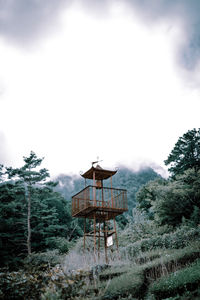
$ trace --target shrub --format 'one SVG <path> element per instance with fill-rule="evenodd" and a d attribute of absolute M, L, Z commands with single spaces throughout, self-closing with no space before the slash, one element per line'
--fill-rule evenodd
<path fill-rule="evenodd" d="M 152 284 L 150 288 L 150 292 L 154 295 L 155 295 L 156 299 L 161 299 L 179 294 L 180 295 L 187 291 L 193 290 L 199 286 L 200 282 L 200 260 L 197 261 L 190 266 L 169 275 L 169 276 L 161 278 L 160 280 Z"/>
<path fill-rule="evenodd" d="M 131 271 L 131 267 L 130 264 L 127 264 L 125 265 L 122 264 L 118 266 L 109 266 L 109 268 L 107 268 L 102 272 L 99 274 L 99 279 L 102 280 L 111 279 L 115 277 L 119 276 L 123 274 Z"/>
<path fill-rule="evenodd" d="M 179 249 L 189 245 L 191 242 L 200 239 L 200 227 L 195 228 L 191 228 L 184 226 L 176 230 L 175 232 L 163 234 L 164 235 L 158 235 L 151 238 L 143 239 L 120 249 L 122 256 L 123 257 L 127 257 L 131 260 L 135 259 L 136 256 L 142 252 L 150 251 L 156 249 L 160 248 L 165 249 Z"/>
<path fill-rule="evenodd" d="M 58 249 L 59 251 L 59 253 L 63 254 L 68 252 L 70 248 L 72 243 L 70 242 L 66 239 L 62 237 L 50 237 L 52 238 L 48 238 L 48 240 L 46 242 L 47 247 L 50 249 Z"/>
<path fill-rule="evenodd" d="M 157 279 L 162 276 L 178 270 L 181 268 L 183 268 L 189 264 L 192 263 L 199 258 L 200 258 L 200 252 L 199 248 L 200 244 L 196 243 L 193 247 L 187 247 L 183 249 L 177 250 L 167 250 L 163 252 L 161 257 L 154 260 L 155 261 L 149 262 L 145 265 L 143 265 L 144 273 L 145 278 L 149 281 Z"/>
<path fill-rule="evenodd" d="M 61 263 L 62 259 L 62 258 L 59 254 L 58 250 L 53 250 L 49 251 L 40 253 L 33 253 L 25 258 L 24 261 L 24 263 L 25 267 L 30 268 L 36 268 L 34 269 L 42 268 L 46 268 L 46 266 L 54 266 L 57 264 Z"/>
<path fill-rule="evenodd" d="M 132 297 L 140 297 L 143 293 L 143 289 L 144 279 L 143 274 L 140 268 L 136 267 L 132 270 L 133 271 L 124 274 L 118 277 L 113 278 L 108 286 L 102 299 L 118 299 L 116 298 L 132 295 Z"/>
<path fill-rule="evenodd" d="M 61 296 L 62 296 L 61 294 L 61 290 L 57 290 L 53 287 L 54 288 L 50 287 L 52 288 L 47 287 L 45 290 L 46 291 L 42 294 L 41 295 L 41 300 L 58 300 L 62 299 Z"/>

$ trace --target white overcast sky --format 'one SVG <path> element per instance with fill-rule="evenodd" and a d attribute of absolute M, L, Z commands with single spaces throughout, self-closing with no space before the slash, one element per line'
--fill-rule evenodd
<path fill-rule="evenodd" d="M 43 166 L 49 169 L 51 175 L 62 173 L 71 173 L 78 174 L 81 170 L 85 171 L 98 156 L 103 160 L 102 166 L 113 167 L 124 165 L 133 169 L 143 165 L 151 165 L 157 170 L 164 165 L 163 161 L 167 158 L 178 138 L 190 129 L 199 128 L 200 112 L 199 84 L 200 64 L 199 56 L 200 1 L 196 0 L 152 1 L 127 0 L 123 1 L 91 1 L 87 0 L 67 1 L 8 0 L 0 2 L 0 164 L 17 167 L 23 164 L 22 156 L 28 156 L 32 149 L 39 157 L 45 157 Z"/>

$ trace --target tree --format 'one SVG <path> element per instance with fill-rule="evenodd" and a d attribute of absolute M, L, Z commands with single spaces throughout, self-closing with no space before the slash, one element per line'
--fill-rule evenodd
<path fill-rule="evenodd" d="M 153 203 L 152 208 L 154 212 L 154 220 L 160 225 L 170 225 L 174 226 L 179 225 L 182 221 L 182 217 L 189 219 L 192 209 L 190 199 L 187 192 L 186 188 L 181 180 L 170 181 L 164 186 L 158 187 L 156 201 Z"/>
<path fill-rule="evenodd" d="M 165 186 L 158 188 L 156 200 L 153 205 L 153 209 L 158 223 L 163 224 L 169 224 L 174 226 L 178 225 L 182 222 L 183 218 L 186 220 L 197 221 L 197 216 L 199 212 L 200 206 L 200 191 L 199 187 L 200 183 L 200 170 L 196 172 L 195 168 L 186 170 L 183 174 L 176 177 L 176 180 L 169 180 Z"/>
<path fill-rule="evenodd" d="M 153 218 L 156 223 L 160 225 L 168 225 L 177 226 L 182 222 L 183 218 L 187 221 L 189 221 L 195 225 L 199 225 L 200 205 L 200 170 L 196 172 L 194 168 L 186 170 L 182 175 L 177 175 L 175 180 L 158 180 L 149 183 L 141 188 L 137 195 L 138 204 L 138 208 L 143 211 L 145 211 L 150 219 Z"/>
<path fill-rule="evenodd" d="M 3 180 L 3 176 L 4 174 L 3 171 L 3 167 L 4 167 L 1 163 L 0 165 L 0 182 L 4 181 Z"/>
<path fill-rule="evenodd" d="M 37 158 L 36 154 L 32 151 L 31 150 L 29 157 L 23 157 L 25 163 L 23 167 L 14 169 L 11 167 L 7 168 L 7 173 L 10 179 L 11 178 L 15 178 L 17 177 L 24 186 L 25 190 L 25 197 L 27 200 L 28 205 L 27 212 L 27 246 L 28 254 L 31 254 L 31 195 L 33 191 L 33 186 L 42 182 L 46 180 L 46 178 L 50 176 L 49 175 L 48 170 L 44 168 L 37 171 L 36 168 L 42 164 L 43 158 Z"/>
<path fill-rule="evenodd" d="M 20 262 L 24 255 L 26 251 L 25 231 L 26 229 L 26 204 L 24 192 L 24 187 L 18 182 L 6 181 L 0 184 L 0 265 L 3 266 L 11 265 L 13 267 Z"/>
<path fill-rule="evenodd" d="M 160 178 L 157 179 L 153 181 L 150 181 L 146 184 L 142 186 L 139 190 L 136 195 L 137 206 L 139 210 L 146 213 L 149 219 L 152 220 L 154 219 L 154 212 L 152 208 L 154 202 L 156 201 L 159 188 L 159 187 L 163 186 L 167 184 L 167 180 Z"/>
<path fill-rule="evenodd" d="M 73 223 L 70 209 L 68 204 L 66 200 L 58 193 L 54 191 L 49 185 L 46 185 L 42 188 L 34 188 L 32 195 L 32 248 L 36 251 L 43 251 L 47 249 L 52 249 L 56 248 L 62 252 L 62 249 L 65 243 L 65 253 L 67 250 L 67 244 L 69 244 L 70 239 L 77 238 L 75 237 L 80 236 L 79 232 L 80 228 L 78 225 L 73 226 Z"/>
<path fill-rule="evenodd" d="M 192 168 L 194 168 L 196 172 L 200 169 L 200 127 L 197 131 L 197 129 L 190 130 L 181 137 L 178 140 L 173 149 L 166 160 L 164 161 L 165 165 L 169 165 L 169 171 L 171 172 L 172 176 L 177 176 L 175 175 L 183 174 L 185 170 Z"/>

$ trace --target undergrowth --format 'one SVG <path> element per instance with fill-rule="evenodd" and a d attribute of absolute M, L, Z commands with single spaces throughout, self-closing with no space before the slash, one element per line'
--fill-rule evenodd
<path fill-rule="evenodd" d="M 191 265 L 181 270 L 179 270 L 171 274 L 166 277 L 163 277 L 159 280 L 152 284 L 150 288 L 150 293 L 152 293 L 155 297 L 155 299 L 163 299 L 169 297 L 179 295 L 179 296 L 189 291 L 192 291 L 198 287 L 199 287 L 200 281 L 200 259 L 199 259 Z"/>
<path fill-rule="evenodd" d="M 135 262 L 130 267 L 124 268 L 123 272 L 120 276 L 112 278 L 103 298 L 104 299 L 119 299 L 120 296 L 127 297 L 129 294 L 138 299 L 143 299 L 148 290 L 148 285 L 159 278 L 168 275 L 172 272 L 176 272 L 183 268 L 187 268 L 188 264 L 190 264 L 199 258 L 200 258 L 200 251 L 199 249 L 200 243 L 196 242 L 193 246 L 189 246 L 183 249 L 173 250 L 167 250 L 163 253 L 160 249 L 160 257 L 156 257 L 156 258 L 145 263 L 138 262 L 136 258 Z M 144 257 L 148 258 L 155 257 L 155 253 L 144 253 Z M 112 273 L 112 269 L 102 274 L 107 274 Z"/>
<path fill-rule="evenodd" d="M 121 255 L 122 257 L 130 260 L 134 260 L 135 256 L 144 252 L 145 252 L 157 249 L 180 249 L 185 247 L 189 245 L 192 241 L 196 240 L 200 240 L 200 227 L 194 228 L 185 228 L 184 226 L 179 228 L 174 232 L 168 233 L 166 233 L 162 235 L 156 235 L 150 238 L 142 239 L 135 242 L 131 243 L 131 240 L 129 240 L 129 245 L 125 246 L 120 249 Z"/>

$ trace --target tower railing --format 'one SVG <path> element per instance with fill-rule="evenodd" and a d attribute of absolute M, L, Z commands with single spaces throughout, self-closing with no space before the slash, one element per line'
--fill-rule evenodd
<path fill-rule="evenodd" d="M 86 213 L 92 209 L 93 210 L 109 211 L 113 211 L 121 213 L 128 210 L 127 196 L 127 192 L 125 189 L 121 189 L 105 187 L 99 187 L 90 185 L 85 188 L 76 194 L 72 197 L 72 216 L 77 216 L 84 215 L 84 211 Z"/>

